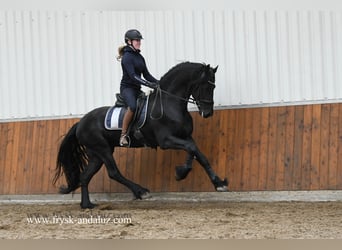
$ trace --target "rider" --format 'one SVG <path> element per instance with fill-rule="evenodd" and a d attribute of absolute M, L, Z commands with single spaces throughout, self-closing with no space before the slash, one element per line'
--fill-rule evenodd
<path fill-rule="evenodd" d="M 128 128 L 130 123 L 133 118 L 136 107 L 137 99 L 141 92 L 141 84 L 155 89 L 159 81 L 151 75 L 148 70 L 144 58 L 140 53 L 141 39 L 143 39 L 142 35 L 138 30 L 134 29 L 129 29 L 125 34 L 124 38 L 126 45 L 119 47 L 118 51 L 119 53 L 118 60 L 121 59 L 121 63 L 123 74 L 120 86 L 120 93 L 126 103 L 128 107 L 123 119 L 122 131 L 120 139 L 120 146 L 128 146 L 129 144 L 127 133 Z M 145 79 L 140 78 L 142 74 Z"/>

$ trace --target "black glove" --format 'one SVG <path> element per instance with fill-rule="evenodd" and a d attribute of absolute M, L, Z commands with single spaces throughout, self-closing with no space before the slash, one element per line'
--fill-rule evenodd
<path fill-rule="evenodd" d="M 159 84 L 159 81 L 155 82 L 151 82 L 147 81 L 146 83 L 148 83 L 146 85 L 151 88 L 155 89 L 158 88 Z"/>

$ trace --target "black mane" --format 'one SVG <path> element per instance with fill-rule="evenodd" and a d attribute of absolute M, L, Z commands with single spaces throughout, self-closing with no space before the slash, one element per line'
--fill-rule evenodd
<path fill-rule="evenodd" d="M 178 79 L 178 77 L 182 77 L 182 74 L 185 78 L 185 73 L 191 71 L 194 77 L 198 74 L 201 73 L 205 66 L 205 64 L 191 62 L 185 61 L 187 62 L 182 62 L 178 64 L 173 67 L 166 73 L 161 77 L 160 81 L 160 85 L 163 86 L 163 84 L 169 84 L 176 79 L 176 75 Z"/>

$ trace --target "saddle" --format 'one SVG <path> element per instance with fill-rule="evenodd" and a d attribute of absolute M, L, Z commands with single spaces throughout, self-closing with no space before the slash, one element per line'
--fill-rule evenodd
<path fill-rule="evenodd" d="M 146 121 L 147 114 L 147 110 L 149 98 L 144 92 L 137 98 L 137 108 L 133 118 L 128 129 L 127 133 L 131 136 L 133 135 L 137 140 L 142 140 L 143 136 L 140 130 L 144 125 Z M 116 101 L 114 106 L 110 107 L 107 111 L 105 118 L 104 124 L 106 129 L 111 130 L 122 130 L 122 126 L 123 120 L 124 115 L 127 110 L 127 106 L 124 100 L 118 92 L 116 95 Z"/>

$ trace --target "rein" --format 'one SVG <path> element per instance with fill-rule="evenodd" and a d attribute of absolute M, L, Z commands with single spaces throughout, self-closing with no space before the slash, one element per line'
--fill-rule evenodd
<path fill-rule="evenodd" d="M 167 95 L 179 100 L 189 103 L 197 105 L 198 107 L 200 106 L 200 102 L 208 103 L 212 104 L 214 102 L 206 99 L 197 101 L 192 97 L 186 98 L 180 97 L 162 89 L 161 89 L 159 85 L 158 85 L 156 89 L 156 96 L 152 105 L 150 116 L 151 119 L 153 120 L 157 120 L 161 119 L 164 113 L 164 110 L 162 102 L 162 93 L 167 94 Z M 157 99 L 159 99 L 161 112 L 160 111 L 160 115 L 158 117 L 154 117 L 153 114 L 153 113 L 156 107 Z M 215 86 L 215 83 L 213 82 L 208 80 L 208 83 Z"/>
<path fill-rule="evenodd" d="M 170 93 L 168 91 L 162 90 L 158 85 L 157 92 L 159 91 L 170 96 L 174 98 L 188 103 L 195 104 L 196 104 L 196 100 L 192 97 L 189 97 L 188 99 L 181 97 L 178 96 Z"/>

